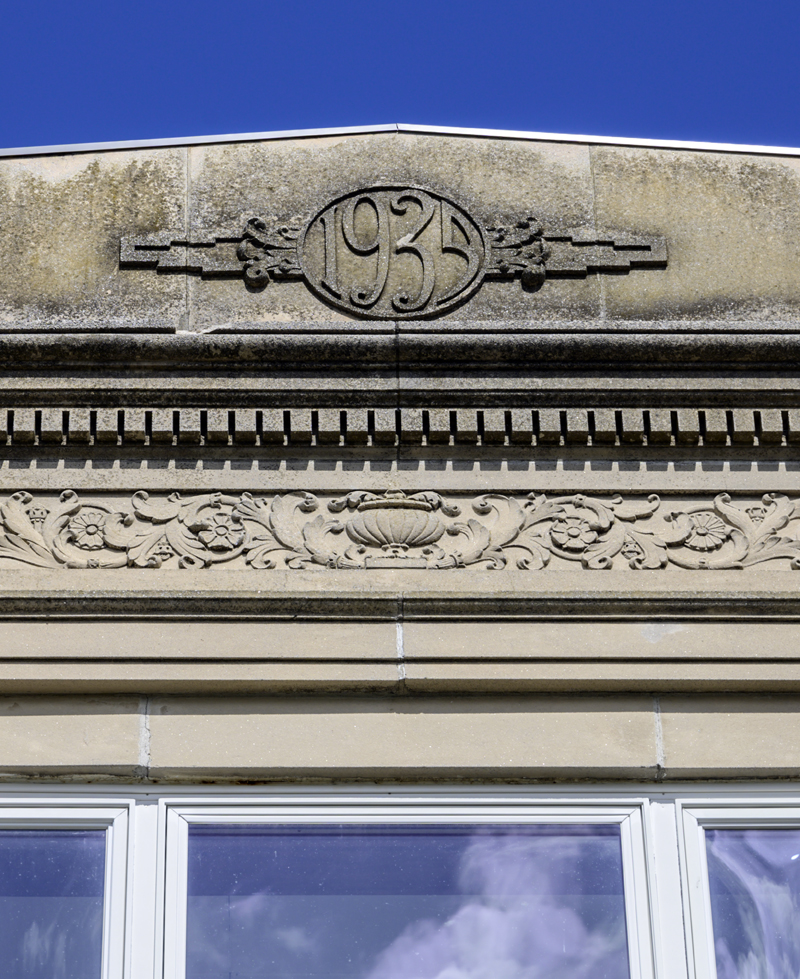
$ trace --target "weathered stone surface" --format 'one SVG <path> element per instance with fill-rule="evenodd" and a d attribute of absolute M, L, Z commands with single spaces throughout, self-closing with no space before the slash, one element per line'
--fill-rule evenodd
<path fill-rule="evenodd" d="M 660 274 L 603 278 L 605 314 L 612 319 L 712 319 L 730 321 L 758 318 L 795 319 L 800 308 L 800 267 L 791 257 L 800 251 L 800 167 L 797 159 L 736 154 L 594 146 L 591 150 L 597 224 L 645 233 L 651 226 L 669 239 L 670 265 Z"/>
<path fill-rule="evenodd" d="M 184 278 L 167 276 L 134 278 L 119 269 L 119 239 L 122 229 L 143 234 L 166 226 L 182 228 L 185 217 L 186 155 L 184 149 L 159 149 L 0 160 L 0 323 L 3 327 L 59 329 L 155 329 L 170 325 L 177 329 L 185 320 L 187 285 Z"/>

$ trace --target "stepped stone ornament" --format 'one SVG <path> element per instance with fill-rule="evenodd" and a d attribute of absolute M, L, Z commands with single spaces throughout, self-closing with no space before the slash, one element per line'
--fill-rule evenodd
<path fill-rule="evenodd" d="M 163 273 L 195 273 L 207 277 L 243 277 L 250 288 L 265 288 L 271 281 L 300 280 L 321 300 L 353 315 L 373 319 L 415 319 L 438 316 L 469 300 L 487 279 L 520 280 L 522 288 L 533 293 L 550 277 L 583 277 L 592 272 L 623 273 L 636 268 L 665 268 L 668 260 L 664 238 L 626 234 L 589 237 L 577 233 L 547 232 L 532 215 L 524 214 L 511 226 L 484 226 L 462 206 L 429 189 L 399 186 L 374 186 L 333 200 L 307 220 L 273 226 L 260 218 L 250 218 L 241 232 L 223 233 L 210 231 L 166 232 L 122 238 L 120 245 L 121 268 L 151 268 Z"/>
<path fill-rule="evenodd" d="M 619 495 L 601 499 L 579 493 L 551 498 L 534 493 L 521 498 L 489 493 L 459 505 L 431 491 L 413 493 L 357 491 L 323 502 L 310 493 L 293 492 L 268 498 L 211 493 L 183 499 L 178 492 L 158 500 L 139 490 L 124 509 L 102 501 L 83 502 L 69 489 L 55 501 L 39 501 L 21 491 L 0 502 L 0 568 L 12 562 L 44 568 L 179 568 L 246 567 L 261 571 L 274 569 L 437 570 L 466 568 L 539 570 L 576 565 L 585 569 L 662 570 L 670 565 L 690 570 L 738 569 L 781 559 L 787 568 L 800 569 L 800 502 L 779 494 L 765 494 L 759 502 L 735 504 L 727 493 L 674 510 L 664 507 L 658 495 L 626 501 Z M 473 516 L 461 517 L 467 505 Z"/>

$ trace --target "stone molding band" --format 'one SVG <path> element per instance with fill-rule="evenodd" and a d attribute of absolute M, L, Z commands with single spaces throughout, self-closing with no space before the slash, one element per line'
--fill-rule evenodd
<path fill-rule="evenodd" d="M 780 446 L 800 443 L 800 409 L 698 408 L 472 408 L 227 408 L 159 407 L 101 408 L 20 407 L 0 410 L 0 445 L 195 446 L 333 447 L 406 446 L 515 446 L 519 447 L 644 445 L 651 446 Z"/>
<path fill-rule="evenodd" d="M 361 323 L 350 332 L 351 321 L 343 320 L 339 332 L 315 330 L 313 323 L 296 330 L 292 324 L 271 333 L 211 333 L 183 331 L 174 334 L 88 333 L 0 333 L 0 358 L 5 370 L 73 372 L 77 369 L 102 373 L 117 371 L 129 376 L 131 369 L 210 372 L 236 369 L 245 378 L 261 373 L 298 372 L 307 377 L 310 365 L 317 365 L 318 374 L 401 370 L 415 376 L 424 371 L 461 370 L 524 372 L 550 370 L 629 373 L 633 364 L 637 371 L 796 371 L 800 360 L 800 330 L 777 329 L 766 323 L 759 332 L 722 331 L 717 323 L 707 333 L 698 328 L 665 332 L 653 329 L 632 332 L 630 322 L 618 321 L 618 330 L 585 328 L 579 332 L 550 329 L 545 321 L 533 333 L 530 321 L 496 320 L 491 329 L 468 321 L 450 321 L 455 328 L 435 333 L 420 326 L 379 332 L 365 329 Z"/>

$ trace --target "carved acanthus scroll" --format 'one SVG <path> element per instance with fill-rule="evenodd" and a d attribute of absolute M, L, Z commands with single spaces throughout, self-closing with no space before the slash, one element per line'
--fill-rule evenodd
<path fill-rule="evenodd" d="M 133 495 L 129 506 L 119 507 L 102 500 L 82 501 L 73 491 L 65 491 L 55 503 L 38 501 L 21 491 L 0 502 L 0 566 L 9 561 L 44 568 L 199 568 L 240 566 L 255 569 L 501 569 L 541 570 L 548 566 L 601 569 L 661 570 L 670 565 L 686 569 L 738 569 L 778 559 L 794 570 L 800 567 L 800 502 L 779 494 L 766 494 L 758 503 L 735 504 L 727 493 L 672 509 L 654 495 L 630 501 L 576 494 L 551 498 L 533 493 L 521 498 L 490 493 L 459 504 L 434 492 L 407 493 L 394 489 L 380 494 L 361 490 L 323 502 L 310 493 L 291 493 L 265 498 L 246 493 L 235 495 L 212 493 L 185 498 L 176 493 L 157 501 L 141 490 Z"/>

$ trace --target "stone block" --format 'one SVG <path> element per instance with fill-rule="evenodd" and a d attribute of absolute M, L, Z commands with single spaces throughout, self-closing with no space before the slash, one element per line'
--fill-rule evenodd
<path fill-rule="evenodd" d="M 346 446 L 364 446 L 368 445 L 369 439 L 369 421 L 368 410 L 364 408 L 350 408 L 344 413 L 345 421 L 345 429 L 344 438 Z"/>
<path fill-rule="evenodd" d="M 659 445 L 669 445 L 672 437 L 672 414 L 670 410 L 661 408 L 650 409 L 648 413 L 648 423 L 647 432 L 648 444 Z"/>
<path fill-rule="evenodd" d="M 657 756 L 652 698 L 509 697 L 499 698 L 283 698 L 152 699 L 151 703 L 151 773 L 157 777 L 384 777 L 388 778 L 643 777 L 655 775 Z"/>
<path fill-rule="evenodd" d="M 415 408 L 402 408 L 400 411 L 400 439 L 402 444 L 406 446 L 421 446 L 424 433 L 423 418 L 423 413 L 421 409 Z"/>
<path fill-rule="evenodd" d="M 0 321 L 22 327 L 46 323 L 49 329 L 106 330 L 110 326 L 177 329 L 186 315 L 187 278 L 119 268 L 120 237 L 184 226 L 186 195 L 186 151 L 182 146 L 30 157 L 0 161 L 0 293 L 3 299 Z M 58 249 L 42 247 L 52 241 L 59 241 Z"/>
<path fill-rule="evenodd" d="M 205 437 L 207 444 L 225 446 L 229 444 L 230 440 L 230 424 L 229 411 L 226 409 L 212 408 L 205 411 L 206 421 L 206 432 Z"/>
<path fill-rule="evenodd" d="M 150 437 L 153 444 L 172 445 L 174 437 L 174 413 L 172 409 L 168 408 L 157 408 L 150 411 Z"/>
<path fill-rule="evenodd" d="M 482 413 L 482 433 L 483 443 L 487 445 L 501 445 L 505 444 L 506 438 L 506 412 L 502 409 L 493 408 L 491 409 L 484 409 Z"/>
<path fill-rule="evenodd" d="M 115 445 L 119 442 L 120 424 L 120 412 L 116 409 L 102 408 L 96 410 L 96 438 L 99 443 L 109 445 Z"/>
<path fill-rule="evenodd" d="M 676 440 L 679 445 L 698 445 L 701 432 L 699 413 L 697 409 L 680 409 L 676 410 L 677 428 Z"/>
<path fill-rule="evenodd" d="M 792 408 L 787 411 L 788 423 L 788 443 L 793 444 L 800 442 L 800 409 Z"/>
<path fill-rule="evenodd" d="M 182 445 L 199 445 L 202 437 L 200 410 L 196 408 L 182 408 L 179 410 L 178 427 L 178 442 Z"/>
<path fill-rule="evenodd" d="M 64 696 L 44 697 L 21 697 L 0 698 L 0 771 L 6 775 L 40 775 L 100 774 L 132 777 L 141 772 L 143 719 L 141 699 L 137 697 L 85 698 Z"/>
<path fill-rule="evenodd" d="M 597 228 L 629 228 L 638 232 L 664 234 L 668 243 L 669 267 L 639 275 L 604 276 L 605 310 L 610 319 L 686 321 L 704 319 L 737 321 L 742 319 L 793 320 L 800 318 L 800 267 L 795 259 L 800 249 L 800 162 L 792 158 L 690 150 L 597 146 L 591 149 L 595 187 Z M 746 277 L 740 274 L 739 257 L 743 252 L 753 256 Z"/>
<path fill-rule="evenodd" d="M 569 409 L 565 411 L 566 423 L 566 431 L 565 440 L 567 444 L 573 443 L 575 444 L 586 445 L 590 434 L 589 413 L 586 409 Z M 542 413 L 540 410 L 540 440 L 542 433 Z"/>
<path fill-rule="evenodd" d="M 644 411 L 640 409 L 622 409 L 621 413 L 622 425 L 622 433 L 621 440 L 623 444 L 632 444 L 641 445 L 645 435 Z"/>
<path fill-rule="evenodd" d="M 777 409 L 762 409 L 758 414 L 759 418 L 758 431 L 759 444 L 763 445 L 779 445 L 783 442 L 784 430 L 782 412 Z"/>
<path fill-rule="evenodd" d="M 140 408 L 125 408 L 123 411 L 123 444 L 134 444 L 143 445 L 147 436 L 146 415 L 145 410 Z"/>
<path fill-rule="evenodd" d="M 262 410 L 262 422 L 261 439 L 263 445 L 278 446 L 283 446 L 285 442 L 285 421 L 283 409 L 270 408 Z"/>
<path fill-rule="evenodd" d="M 511 444 L 522 446 L 532 446 L 534 434 L 533 421 L 533 414 L 531 409 L 512 408 L 510 412 L 511 421 L 510 438 Z"/>
<path fill-rule="evenodd" d="M 18 408 L 13 410 L 13 440 L 14 444 L 32 445 L 36 439 L 36 425 L 35 410 L 30 408 Z"/>
<path fill-rule="evenodd" d="M 373 441 L 375 445 L 394 446 L 398 439 L 396 410 L 392 408 L 374 409 L 373 416 L 374 429 L 373 434 Z M 420 418 L 419 440 L 421 443 L 421 420 Z M 408 421 L 416 424 L 416 420 L 409 417 Z"/>
<path fill-rule="evenodd" d="M 439 409 L 427 409 L 427 441 L 429 445 L 446 445 L 450 444 L 451 438 L 451 414 L 449 409 Z"/>
<path fill-rule="evenodd" d="M 43 408 L 40 413 L 41 417 L 40 439 L 42 444 L 61 445 L 64 437 L 63 411 L 59 408 Z"/>
<path fill-rule="evenodd" d="M 703 414 L 705 420 L 704 435 L 704 442 L 708 444 L 723 445 L 727 442 L 728 432 L 727 412 L 724 409 L 714 408 L 712 409 L 706 409 Z"/>
<path fill-rule="evenodd" d="M 91 422 L 91 414 L 88 408 L 70 408 L 68 412 L 67 428 L 68 440 L 70 444 L 88 444 L 91 440 L 92 435 Z"/>
<path fill-rule="evenodd" d="M 755 413 L 750 409 L 746 409 L 734 408 L 731 413 L 732 420 L 731 439 L 733 444 L 738 444 L 752 446 L 754 442 L 756 431 Z"/>
<path fill-rule="evenodd" d="M 663 732 L 664 768 L 670 778 L 762 778 L 795 777 L 800 769 L 800 703 L 795 696 L 753 697 L 727 695 L 710 697 L 685 697 L 665 696 L 660 699 L 660 720 Z"/>
<path fill-rule="evenodd" d="M 455 437 L 457 442 L 462 444 L 474 446 L 477 444 L 479 435 L 478 412 L 476 409 L 468 409 L 460 408 L 455 411 L 456 417 L 456 433 Z"/>
<path fill-rule="evenodd" d="M 593 411 L 593 417 L 592 438 L 594 444 L 603 445 L 611 445 L 615 444 L 617 436 L 616 411 L 612 409 L 600 408 Z"/>
<path fill-rule="evenodd" d="M 311 445 L 314 435 L 314 427 L 312 413 L 310 409 L 303 408 L 299 409 L 290 409 L 289 414 L 289 441 L 292 446 L 307 446 Z"/>
<path fill-rule="evenodd" d="M 258 435 L 256 421 L 256 410 L 248 408 L 238 408 L 233 411 L 233 444 L 251 446 L 256 444 Z"/>
<path fill-rule="evenodd" d="M 538 410 L 537 415 L 538 419 L 537 432 L 537 443 L 547 445 L 551 444 L 556 446 L 560 443 L 562 435 L 562 426 L 561 411 L 557 409 L 544 408 Z"/>

